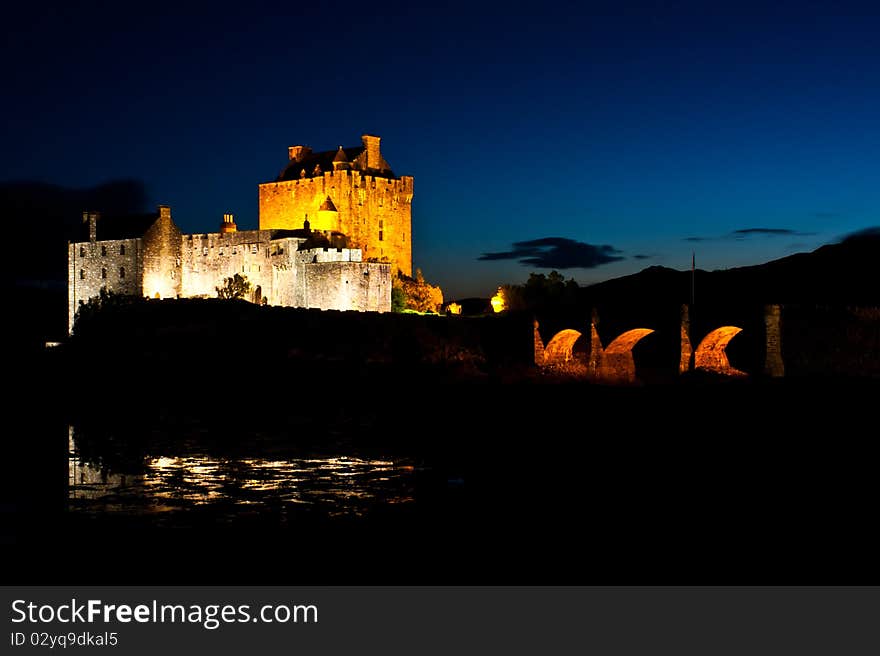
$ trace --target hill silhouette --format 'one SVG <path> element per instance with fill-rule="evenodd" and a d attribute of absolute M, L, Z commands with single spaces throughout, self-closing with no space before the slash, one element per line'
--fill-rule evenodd
<path fill-rule="evenodd" d="M 37 181 L 16 181 L 0 183 L 0 218 L 18 244 L 26 244 L 23 248 L 11 249 L 16 283 L 64 284 L 67 278 L 67 263 L 66 242 L 78 237 L 83 211 L 91 210 L 109 214 L 131 214 L 145 211 L 147 203 L 147 195 L 144 184 L 139 180 L 123 179 L 87 188 L 73 188 Z"/>
<path fill-rule="evenodd" d="M 880 288 L 877 284 L 877 263 L 880 258 L 880 230 L 870 229 L 849 236 L 838 243 L 828 244 L 808 253 L 799 253 L 758 265 L 712 271 L 696 270 L 694 283 L 696 302 L 752 304 L 847 305 L 880 305 Z M 691 272 L 676 270 L 660 266 L 652 266 L 637 273 L 596 284 L 581 290 L 581 303 L 590 306 L 612 306 L 623 303 L 653 306 L 689 304 L 691 297 Z"/>

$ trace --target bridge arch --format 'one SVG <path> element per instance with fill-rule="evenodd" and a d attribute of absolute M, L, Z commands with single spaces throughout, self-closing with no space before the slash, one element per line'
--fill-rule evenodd
<path fill-rule="evenodd" d="M 733 376 L 745 376 L 746 374 L 730 365 L 726 352 L 727 345 L 743 329 L 735 326 L 722 326 L 712 331 L 705 336 L 696 349 L 694 365 L 696 369 L 721 374 Z"/>
<path fill-rule="evenodd" d="M 550 365 L 559 364 L 565 364 L 573 359 L 572 351 L 575 343 L 583 334 L 573 329 L 565 329 L 558 332 L 548 343 L 544 348 L 545 359 L 545 363 Z"/>
<path fill-rule="evenodd" d="M 633 383 L 636 379 L 635 364 L 632 353 L 632 348 L 642 339 L 655 331 L 653 329 L 637 328 L 623 333 L 613 340 L 603 351 L 599 371 L 599 378 L 608 381 Z"/>

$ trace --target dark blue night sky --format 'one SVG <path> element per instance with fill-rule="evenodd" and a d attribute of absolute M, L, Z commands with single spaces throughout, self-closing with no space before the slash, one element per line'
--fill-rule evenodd
<path fill-rule="evenodd" d="M 695 249 L 698 266 L 709 269 L 757 263 L 816 246 L 880 222 L 880 7 L 801 2 L 746 3 L 535 3 L 530 6 L 443 3 L 432 8 L 393 2 L 151 4 L 97 3 L 14 11 L 4 17 L 2 180 L 36 179 L 68 186 L 92 186 L 114 178 L 142 178 L 154 203 L 168 203 L 184 231 L 215 230 L 224 211 L 234 212 L 240 227 L 257 227 L 257 183 L 273 179 L 286 162 L 288 145 L 306 144 L 320 150 L 359 144 L 361 133 L 381 134 L 384 155 L 398 174 L 415 175 L 413 222 L 414 261 L 448 296 L 487 295 L 501 282 L 522 282 L 539 265 L 576 265 L 561 271 L 586 284 L 658 264 L 685 269 Z"/>

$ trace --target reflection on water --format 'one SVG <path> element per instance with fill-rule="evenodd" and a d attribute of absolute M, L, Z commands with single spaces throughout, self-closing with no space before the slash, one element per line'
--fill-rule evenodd
<path fill-rule="evenodd" d="M 74 512 L 115 512 L 129 514 L 160 513 L 213 506 L 218 520 L 230 520 L 244 513 L 257 512 L 266 507 L 290 506 L 317 511 L 325 516 L 364 515 L 379 504 L 399 504 L 413 501 L 413 467 L 406 461 L 339 456 L 296 458 L 219 457 L 196 453 L 177 456 L 144 456 L 137 467 L 129 466 L 127 471 L 115 471 L 99 459 L 83 458 L 74 427 L 69 428 L 69 503 Z"/>

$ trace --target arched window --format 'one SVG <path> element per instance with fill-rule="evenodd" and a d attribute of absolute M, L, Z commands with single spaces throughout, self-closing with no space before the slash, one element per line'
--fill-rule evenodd
<path fill-rule="evenodd" d="M 106 257 L 107 253 L 106 245 L 102 245 L 101 248 L 101 255 Z"/>
<path fill-rule="evenodd" d="M 106 268 L 102 268 L 102 273 L 101 275 L 102 279 L 106 279 L 107 277 L 107 270 Z"/>
<path fill-rule="evenodd" d="M 125 277 L 125 269 L 124 267 L 120 267 L 119 270 L 119 275 L 120 279 L 124 279 Z"/>
<path fill-rule="evenodd" d="M 80 269 L 80 279 L 83 280 L 85 279 L 85 273 L 84 269 Z"/>
<path fill-rule="evenodd" d="M 85 257 L 85 250 L 84 246 L 80 246 L 79 251 L 80 258 L 81 257 Z"/>
<path fill-rule="evenodd" d="M 120 246 L 120 255 L 125 255 L 125 246 L 126 245 L 122 244 Z"/>

